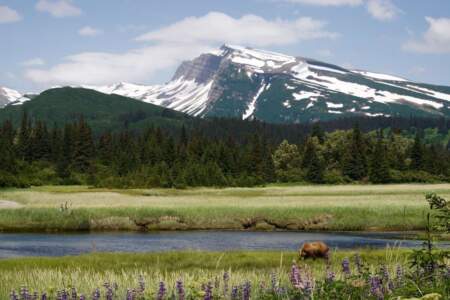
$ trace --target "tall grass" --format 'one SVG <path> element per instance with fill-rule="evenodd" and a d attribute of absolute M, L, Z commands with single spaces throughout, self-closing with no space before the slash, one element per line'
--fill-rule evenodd
<path fill-rule="evenodd" d="M 217 277 L 222 277 L 224 272 L 231 273 L 232 284 L 237 284 L 249 280 L 255 283 L 264 282 L 269 283 L 271 274 L 275 273 L 279 275 L 281 281 L 287 284 L 289 271 L 293 260 L 297 260 L 297 254 L 292 252 L 172 252 L 170 253 L 134 254 L 118 253 L 98 253 L 71 257 L 49 258 L 32 258 L 10 259 L 0 261 L 0 299 L 6 299 L 12 288 L 18 288 L 23 285 L 27 286 L 31 291 L 50 291 L 63 288 L 74 287 L 85 294 L 103 285 L 104 282 L 118 283 L 120 288 L 124 290 L 128 287 L 134 287 L 138 284 L 137 280 L 141 274 L 151 289 L 156 289 L 158 283 L 162 280 L 170 287 L 174 287 L 177 280 L 181 278 L 187 286 L 196 286 L 200 290 L 200 284 L 213 280 Z M 367 250 L 361 251 L 361 258 L 368 263 L 370 272 L 376 272 L 380 264 L 386 265 L 393 272 L 398 264 L 405 264 L 407 253 L 401 249 L 389 249 L 383 250 Z M 338 279 L 344 276 L 341 271 L 341 260 L 346 257 L 352 258 L 356 251 L 345 251 L 332 254 L 332 268 Z M 301 266 L 306 264 L 317 280 L 325 278 L 325 262 L 321 260 L 300 262 Z M 352 263 L 351 269 L 355 272 L 355 267 Z"/>
<path fill-rule="evenodd" d="M 0 200 L 15 201 L 23 205 L 21 208 L 0 210 L 0 231 L 21 231 L 108 230 L 142 230 L 134 223 L 149 220 L 154 223 L 145 230 L 222 229 L 243 230 L 243 222 L 253 219 L 269 220 L 279 224 L 293 223 L 292 230 L 419 230 L 424 228 L 423 216 L 429 208 L 423 200 L 425 192 L 436 191 L 445 197 L 450 197 L 450 184 L 438 185 L 403 185 L 363 186 L 359 185 L 343 186 L 295 186 L 283 187 L 249 188 L 166 190 L 162 189 L 148 190 L 106 190 L 75 186 L 65 187 L 41 187 L 28 190 L 5 190 L 0 192 Z M 273 225 L 259 224 L 251 229 L 274 230 Z M 61 206 L 67 206 L 68 210 L 61 211 Z"/>

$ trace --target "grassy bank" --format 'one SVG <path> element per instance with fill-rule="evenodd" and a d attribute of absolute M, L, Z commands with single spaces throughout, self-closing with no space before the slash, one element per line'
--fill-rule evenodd
<path fill-rule="evenodd" d="M 428 192 L 435 192 L 444 197 L 450 198 L 450 183 L 437 185 L 380 185 L 306 186 L 272 186 L 261 188 L 193 189 L 182 190 L 164 189 L 140 190 L 115 190 L 91 189 L 82 186 L 56 187 L 42 187 L 25 190 L 4 190 L 0 192 L 0 200 L 17 203 L 19 207 L 0 209 L 0 231 L 59 231 L 82 230 L 185 230 L 208 229 L 259 230 L 330 230 L 334 231 L 349 230 L 420 230 L 424 228 L 424 215 L 428 208 L 423 196 Z M 68 208 L 61 210 L 61 206 Z"/>
<path fill-rule="evenodd" d="M 58 288 L 75 286 L 81 292 L 93 291 L 97 287 L 102 287 L 104 282 L 119 283 L 121 289 L 138 286 L 138 278 L 142 274 L 149 288 L 156 289 L 158 284 L 161 280 L 166 282 L 167 286 L 173 287 L 178 279 L 183 279 L 186 286 L 196 286 L 222 276 L 226 270 L 231 276 L 231 285 L 248 280 L 255 283 L 262 282 L 271 283 L 271 273 L 279 274 L 280 280 L 285 283 L 289 282 L 288 275 L 293 260 L 298 259 L 295 252 L 228 252 L 224 253 L 216 252 L 173 252 L 171 253 L 132 254 L 120 253 L 101 253 L 70 257 L 54 258 L 28 258 L 0 260 L 0 299 L 6 299 L 11 289 L 25 285 L 33 291 L 53 290 Z M 406 251 L 395 249 L 384 250 L 365 250 L 360 252 L 362 258 L 371 272 L 376 273 L 381 265 L 385 265 L 394 273 L 397 265 L 406 263 Z M 333 252 L 332 259 L 332 268 L 338 278 L 342 277 L 341 268 L 342 259 L 348 257 L 351 261 L 356 251 Z M 310 269 L 315 278 L 322 279 L 325 275 L 325 263 L 321 260 L 301 262 L 301 265 Z M 351 268 L 354 273 L 356 266 L 352 261 Z"/>

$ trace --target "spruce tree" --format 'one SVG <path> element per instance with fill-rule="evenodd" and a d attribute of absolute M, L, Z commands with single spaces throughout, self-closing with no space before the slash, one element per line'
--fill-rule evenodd
<path fill-rule="evenodd" d="M 306 178 L 307 180 L 313 183 L 323 183 L 324 179 L 324 166 L 317 152 L 317 151 L 313 138 L 309 138 L 306 145 L 305 154 L 307 153 L 308 155 L 309 162 L 307 163 L 307 167 Z"/>
<path fill-rule="evenodd" d="M 367 161 L 364 142 L 360 129 L 357 123 L 352 130 L 350 143 L 343 155 L 343 174 L 349 177 L 354 180 L 360 180 L 364 178 L 367 174 Z"/>
<path fill-rule="evenodd" d="M 320 124 L 316 122 L 313 126 L 312 128 L 311 137 L 316 137 L 321 145 L 322 144 L 323 144 L 325 140 L 325 133 Z"/>
<path fill-rule="evenodd" d="M 91 130 L 82 117 L 75 127 L 76 133 L 75 137 L 74 152 L 73 167 L 78 171 L 83 172 L 87 172 L 91 167 L 94 152 L 94 148 Z"/>
<path fill-rule="evenodd" d="M 70 168 L 72 161 L 73 152 L 74 136 L 72 125 L 66 124 L 64 129 L 64 133 L 62 147 L 62 151 L 60 152 L 60 156 L 58 160 L 57 166 L 57 170 L 58 176 L 64 180 L 70 179 L 71 173 Z"/>
<path fill-rule="evenodd" d="M 424 151 L 423 146 L 419 132 L 417 131 L 415 136 L 414 143 L 411 150 L 411 165 L 410 165 L 413 170 L 419 170 L 423 168 L 424 160 Z"/>
<path fill-rule="evenodd" d="M 30 161 L 32 160 L 31 153 L 31 128 L 30 123 L 27 112 L 25 111 L 24 110 L 19 131 L 17 149 L 20 158 L 26 161 Z"/>
<path fill-rule="evenodd" d="M 387 158 L 385 145 L 383 141 L 383 136 L 381 132 L 378 135 L 377 140 L 371 155 L 370 161 L 369 176 L 369 180 L 374 183 L 388 183 L 390 180 L 390 173 Z"/>

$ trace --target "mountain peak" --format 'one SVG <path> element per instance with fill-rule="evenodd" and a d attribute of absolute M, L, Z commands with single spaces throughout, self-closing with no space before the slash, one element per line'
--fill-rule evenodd
<path fill-rule="evenodd" d="M 339 66 L 313 59 L 292 56 L 274 52 L 233 45 L 224 45 L 218 49 L 205 53 L 190 61 L 186 61 L 181 64 L 170 82 L 163 85 L 152 86 L 138 85 L 122 82 L 118 84 L 102 87 L 88 87 L 107 94 L 118 94 L 201 117 L 230 117 L 246 119 L 257 119 L 269 122 L 282 123 L 292 123 L 316 120 L 320 119 L 324 120 L 355 116 L 375 117 L 380 116 L 387 117 L 391 116 L 450 117 L 450 87 L 411 82 L 400 77 L 368 71 L 350 70 Z"/>

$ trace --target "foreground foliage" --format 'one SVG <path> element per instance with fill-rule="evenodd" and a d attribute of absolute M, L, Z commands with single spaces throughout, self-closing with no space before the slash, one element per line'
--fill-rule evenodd
<path fill-rule="evenodd" d="M 258 272 L 246 272 L 229 270 L 223 271 L 198 270 L 194 272 L 159 273 L 127 274 L 134 278 L 127 278 L 126 282 L 113 281 L 119 277 L 109 274 L 104 275 L 106 281 L 100 286 L 91 290 L 81 287 L 74 280 L 73 274 L 67 274 L 67 285 L 50 287 L 40 286 L 38 291 L 30 290 L 25 287 L 11 291 L 9 296 L 11 300 L 27 299 L 91 299 L 95 300 L 102 299 L 211 299 L 369 299 L 389 299 L 397 297 L 421 297 L 434 292 L 425 299 L 448 299 L 450 295 L 450 266 L 446 265 L 445 269 L 425 273 L 418 273 L 399 262 L 389 264 L 383 263 L 375 265 L 369 264 L 357 254 L 350 258 L 345 257 L 342 261 L 331 258 L 328 262 L 319 264 L 322 272 L 318 273 L 314 266 L 300 262 L 293 262 L 289 270 L 283 269 L 281 260 L 279 268 L 266 273 Z"/>

